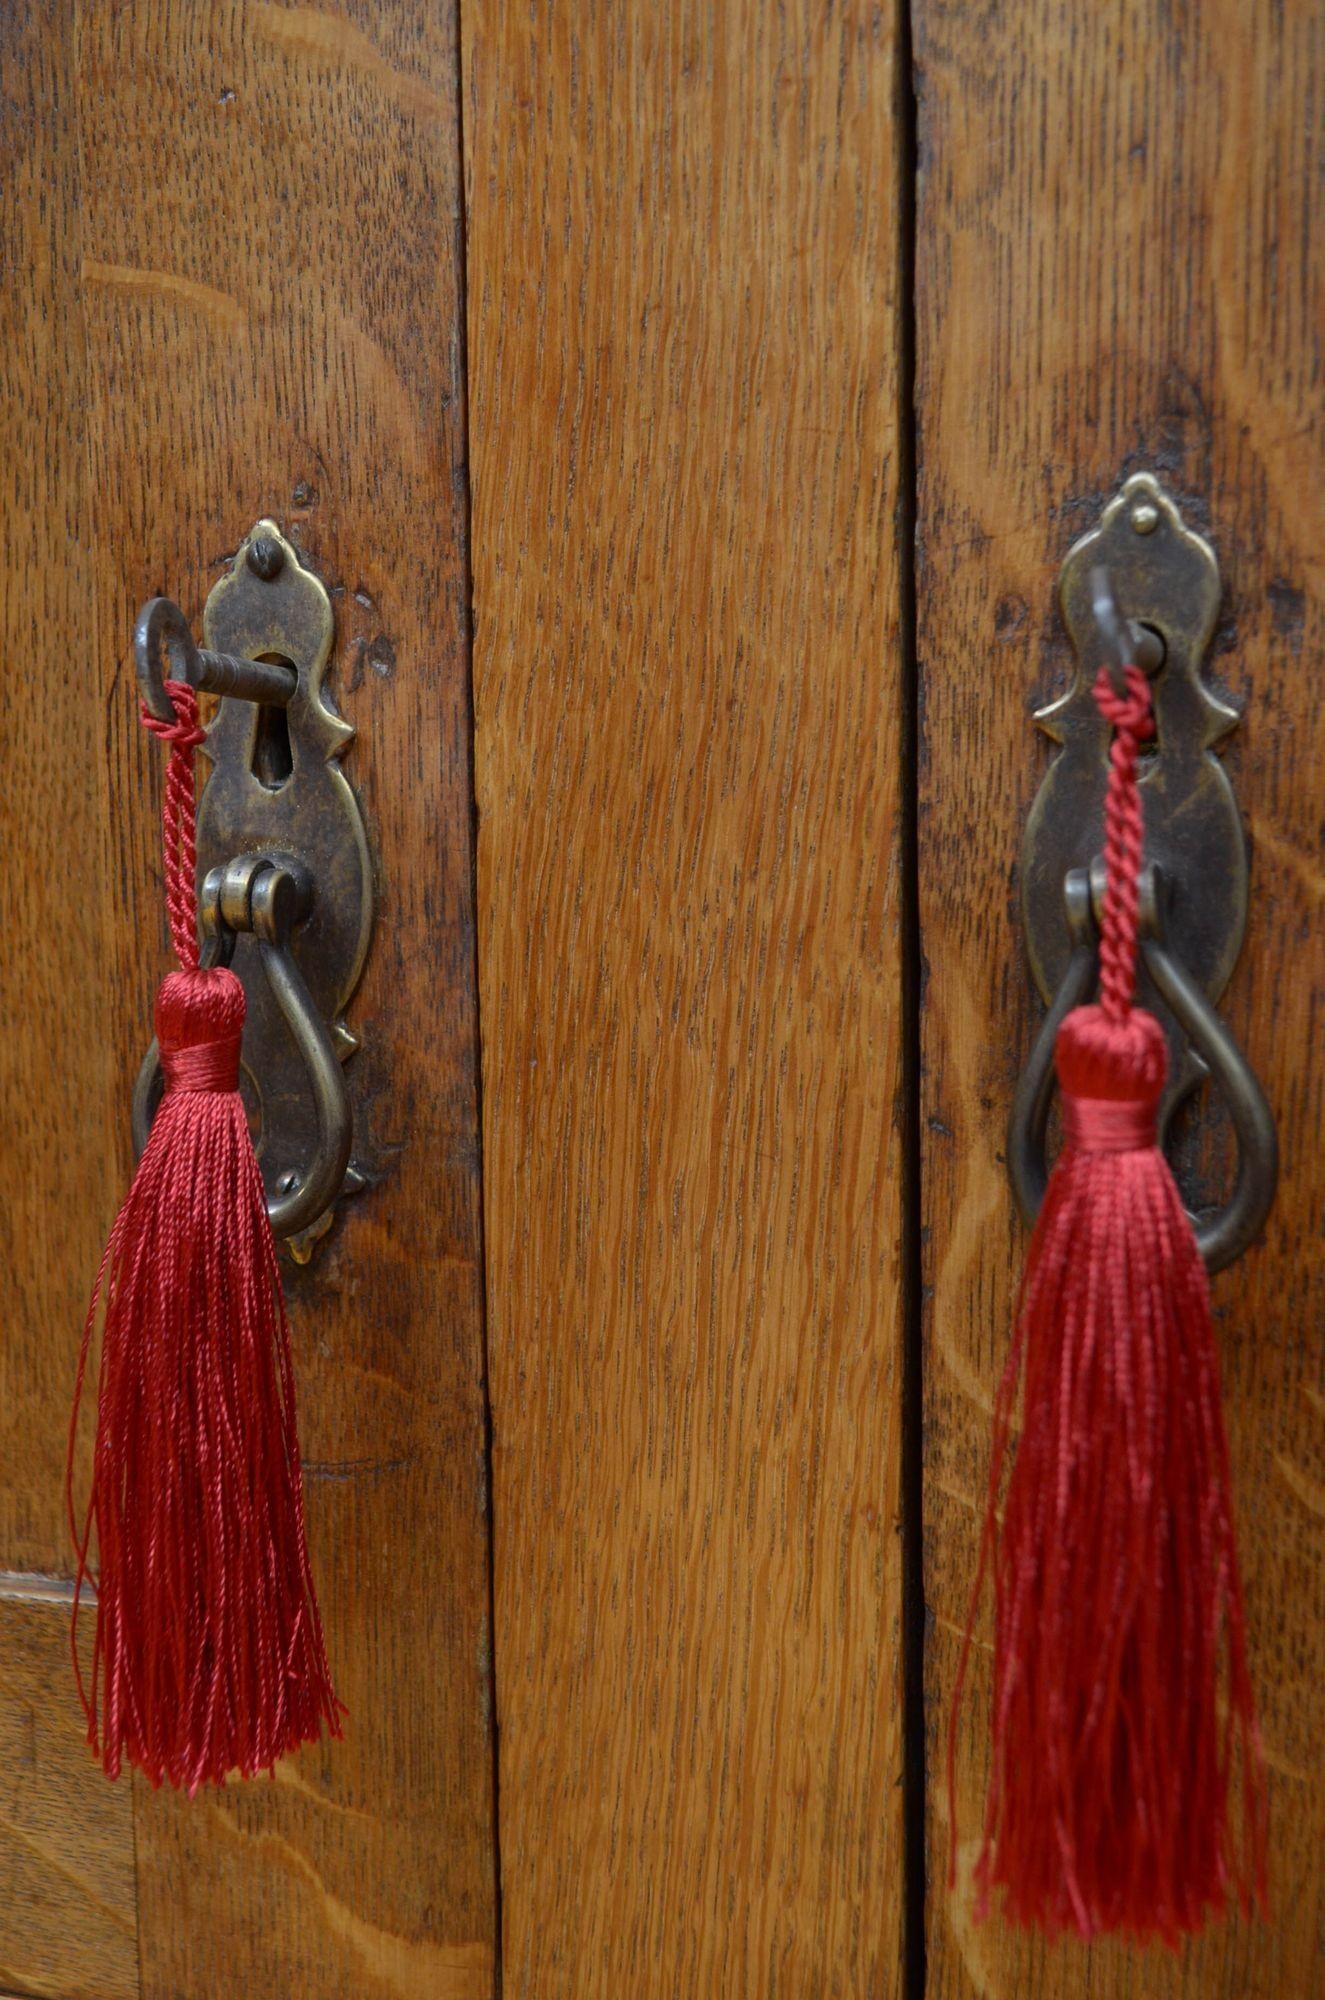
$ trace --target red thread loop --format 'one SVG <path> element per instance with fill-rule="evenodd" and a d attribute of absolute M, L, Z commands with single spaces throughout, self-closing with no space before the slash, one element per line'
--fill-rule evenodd
<path fill-rule="evenodd" d="M 161 1063 L 167 1092 L 224 1092 L 237 1090 L 242 1037 L 237 1035 L 223 1040 L 172 1050 L 161 1048 Z"/>
<path fill-rule="evenodd" d="M 163 684 L 176 712 L 174 722 L 164 722 L 151 715 L 144 705 L 140 711 L 145 728 L 171 746 L 163 800 L 163 838 L 166 902 L 173 947 L 182 968 L 195 970 L 199 964 L 195 828 L 196 800 L 194 749 L 205 740 L 205 732 L 198 723 L 197 693 L 188 683 L 169 679 Z"/>
<path fill-rule="evenodd" d="M 168 723 L 153 715 L 144 703 L 140 704 L 141 721 L 148 730 L 173 748 L 188 751 L 198 747 L 206 739 L 206 731 L 198 722 L 196 693 L 190 684 L 167 679 L 164 684 L 176 711 L 174 719 Z"/>
<path fill-rule="evenodd" d="M 1143 1151 L 1156 1144 L 1156 1113 L 1153 1101 L 1084 1098 L 1065 1095 L 1062 1102 L 1065 1143 L 1081 1151 L 1098 1154 Z"/>

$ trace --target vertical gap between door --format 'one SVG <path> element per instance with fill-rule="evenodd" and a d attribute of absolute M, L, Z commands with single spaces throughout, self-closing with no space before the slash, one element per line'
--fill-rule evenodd
<path fill-rule="evenodd" d="M 470 397 L 468 358 L 468 211 L 465 134 L 465 90 L 461 0 L 457 0 L 454 9 L 454 46 L 459 194 L 456 237 L 459 320 L 457 365 L 463 413 L 463 476 L 462 629 L 467 661 L 466 685 L 470 755 L 471 907 L 474 913 L 474 944 L 471 956 L 475 1034 L 475 1104 L 477 1124 L 480 1349 L 487 1574 L 488 1682 L 493 1889 L 493 2000 L 502 2000 L 502 1880 L 500 1834 L 500 1776 L 495 1583 L 493 1447 L 488 1331 L 486 1251 L 486 1165 L 484 1151 L 481 986 L 478 964 L 480 937 L 477 867 L 478 818 L 474 689 L 474 646 Z"/>
<path fill-rule="evenodd" d="M 916 620 L 917 466 L 915 245 L 918 158 L 916 85 L 909 0 L 898 0 L 896 23 L 896 101 L 898 253 L 898 521 L 900 683 L 902 712 L 900 808 L 902 974 L 902 1441 L 903 1680 L 904 2000 L 924 2000 L 926 1985 L 926 1828 L 925 1603 L 923 1569 L 923 1254 L 921 1208 L 921 1013 L 924 979 L 919 890 L 919 834 L 921 702 Z"/>

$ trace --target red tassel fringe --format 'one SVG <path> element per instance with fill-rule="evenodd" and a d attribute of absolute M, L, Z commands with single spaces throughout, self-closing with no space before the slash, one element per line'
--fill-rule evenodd
<path fill-rule="evenodd" d="M 1261 1751 L 1247 1662 L 1218 1368 L 1204 1267 L 1172 1176 L 1155 1142 L 1155 1115 L 1166 1069 L 1163 1031 L 1151 1015 L 1131 1009 L 1141 819 L 1135 801 L 1135 746 L 1150 708 L 1144 680 L 1132 678 L 1132 709 L 1110 713 L 1123 738 L 1112 788 L 1101 1006 L 1077 1009 L 1063 1024 L 1056 1049 L 1066 1136 L 1031 1243 L 1012 1349 L 998 1393 L 988 1505 L 971 1619 L 992 1560 L 996 1621 L 992 1767 L 976 1884 L 980 1914 L 998 1889 L 1008 1918 L 1051 1934 L 1115 1932 L 1174 1945 L 1235 1897 L 1245 1911 L 1265 1906 L 1267 1825 Z M 997 1507 L 1019 1378 L 1025 1372 L 1022 1431 L 999 1530 Z M 968 1621 L 950 1728 L 948 1782 L 955 1873 L 955 1733 L 972 1632 Z M 1229 1829 L 1240 1793 L 1240 1832 Z"/>
<path fill-rule="evenodd" d="M 164 980 L 155 1007 L 166 1089 L 135 1179 L 112 1230 L 85 1325 L 70 1438 L 70 1513 L 78 1560 L 74 1632 L 94 1527 L 97 1541 L 96 1635 L 90 1681 L 79 1678 L 91 1745 L 112 1778 L 127 1758 L 152 1780 L 188 1789 L 266 1768 L 301 1742 L 341 1731 L 307 1553 L 289 1335 L 262 1184 L 237 1086 L 245 994 L 231 971 L 198 969 L 192 898 L 192 749 L 199 737 L 192 691 L 169 682 L 178 714 L 167 794 L 167 853 L 172 929 L 185 968 Z M 78 1405 L 99 1307 L 104 1307 L 93 1484 L 81 1527 L 73 1520 L 72 1471 Z"/>

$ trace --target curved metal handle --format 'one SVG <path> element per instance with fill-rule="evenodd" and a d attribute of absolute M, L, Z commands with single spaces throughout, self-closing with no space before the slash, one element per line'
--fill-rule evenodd
<path fill-rule="evenodd" d="M 1228 1267 L 1253 1242 L 1268 1216 L 1278 1180 L 1276 1129 L 1269 1106 L 1243 1054 L 1203 992 L 1165 942 L 1164 885 L 1154 868 L 1146 869 L 1141 880 L 1141 951 L 1151 979 L 1226 1099 L 1237 1139 L 1238 1169 L 1233 1193 L 1224 1207 L 1208 1218 L 1191 1217 L 1198 1248 L 1210 1273 Z M 1097 967 L 1097 941 L 1090 874 L 1082 868 L 1067 875 L 1065 894 L 1073 947 L 1065 973 L 1017 1088 L 1009 1125 L 1008 1166 L 1015 1197 L 1025 1223 L 1034 1224 L 1047 1186 L 1046 1132 L 1054 1085 L 1053 1048 L 1063 1017 L 1093 990 Z"/>
<path fill-rule="evenodd" d="M 308 909 L 312 897 L 306 875 L 298 867 L 265 855 L 244 855 L 207 875 L 201 901 L 205 937 L 204 964 L 228 963 L 237 932 L 250 931 L 257 938 L 263 974 L 304 1063 L 313 1094 L 318 1139 L 310 1165 L 266 1205 L 273 1232 L 278 1238 L 296 1237 L 316 1223 L 340 1191 L 346 1177 L 352 1142 L 351 1110 L 340 1060 L 289 947 L 291 933 Z M 133 1136 L 138 1157 L 146 1145 L 156 1101 L 160 1067 L 157 1043 L 153 1039 L 140 1069 L 133 1097 Z"/>
<path fill-rule="evenodd" d="M 1085 869 L 1071 871 L 1064 882 L 1064 901 L 1072 948 L 1064 974 L 1018 1082 L 1009 1121 L 1007 1144 L 1008 1171 L 1018 1209 L 1028 1228 L 1037 1218 L 1047 1187 L 1046 1135 L 1055 1082 L 1054 1053 L 1058 1031 L 1068 1012 L 1088 999 L 1096 981 L 1098 941 L 1092 915 L 1089 875 Z"/>
<path fill-rule="evenodd" d="M 1241 1050 L 1197 983 L 1165 943 L 1161 932 L 1141 938 L 1141 953 L 1154 984 L 1196 1050 L 1204 1060 L 1228 1107 L 1237 1140 L 1238 1170 L 1230 1200 L 1210 1218 L 1192 1220 L 1197 1242 L 1208 1271 L 1216 1273 L 1234 1262 L 1254 1241 L 1269 1214 L 1278 1179 L 1277 1134 L 1269 1105 Z"/>

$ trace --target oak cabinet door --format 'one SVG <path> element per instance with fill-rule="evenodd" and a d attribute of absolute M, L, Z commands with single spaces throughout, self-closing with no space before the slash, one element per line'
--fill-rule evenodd
<path fill-rule="evenodd" d="M 1325 720 L 1314 686 L 1325 627 L 1320 264 L 1323 25 L 1317 6 L 1080 7 L 1032 0 L 979 9 L 922 0 L 914 8 L 919 111 L 916 227 L 920 918 L 926 977 L 919 1091 L 924 1232 L 926 1700 L 930 1724 L 928 1990 L 935 2000 L 1122 2000 L 1305 2000 L 1322 1986 L 1325 1510 L 1321 1338 L 1325 1317 L 1322 1010 L 1321 838 Z M 988 1653 L 978 1648 L 959 1752 L 960 1888 L 948 1894 L 944 1735 L 988 1466 L 990 1400 L 1003 1362 L 1024 1238 L 1009 1197 L 1003 1146 L 1012 1089 L 1042 1012 L 1025 966 L 1016 869 L 1024 820 L 1050 751 L 1030 715 L 1067 684 L 1071 656 L 1054 596 L 1061 559 L 1131 471 L 1152 470 L 1217 550 L 1225 594 L 1206 674 L 1244 712 L 1223 753 L 1251 839 L 1252 893 L 1247 939 L 1222 1007 L 1278 1118 L 1282 1179 L 1262 1242 L 1212 1283 L 1251 1648 L 1270 1776 L 1272 1922 L 1219 1924 L 1180 1955 L 1037 1945 L 971 1921 L 969 1874 L 979 1830 L 987 1752 Z M 1222 1201 L 1231 1162 L 1227 1113 L 1203 1095 L 1182 1139 L 1176 1164 L 1191 1202 Z"/>
<path fill-rule="evenodd" d="M 868 5 L 464 9 L 481 995 L 505 1978 L 509 1992 L 553 2000 L 900 1995 L 903 1917 L 900 1468 L 902 1353 L 902 675 L 899 536 L 900 153 L 896 22 Z"/>

